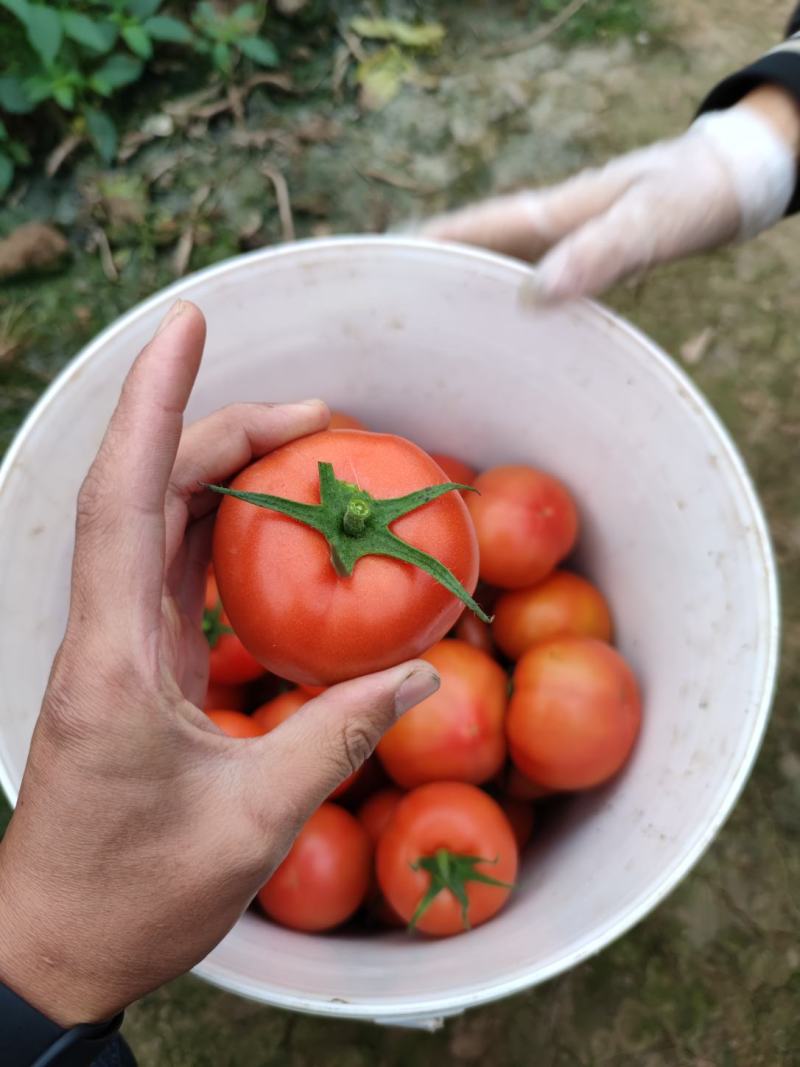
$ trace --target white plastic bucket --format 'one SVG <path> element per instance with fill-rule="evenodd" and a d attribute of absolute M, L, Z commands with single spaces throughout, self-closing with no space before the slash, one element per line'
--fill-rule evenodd
<path fill-rule="evenodd" d="M 741 459 L 711 410 L 679 369 L 649 340 L 604 309 L 584 301 L 556 310 L 531 309 L 518 297 L 527 269 L 484 252 L 401 239 L 351 238 L 290 245 L 233 259 L 186 279 L 142 304 L 101 334 L 58 378 L 30 416 L 0 470 L 0 620 L 0 779 L 9 798 L 16 798 L 34 722 L 65 618 L 75 496 L 115 401 L 124 372 L 176 296 L 196 300 L 208 317 L 208 348 L 188 413 L 193 419 L 233 400 L 320 396 L 378 428 L 403 433 L 431 449 L 451 452 L 481 468 L 503 462 L 533 462 L 563 478 L 578 497 L 583 523 L 579 561 L 611 598 L 620 646 L 643 682 L 644 730 L 632 762 L 616 783 L 570 804 L 557 828 L 529 856 L 512 902 L 496 919 L 466 935 L 438 942 L 403 935 L 311 937 L 283 930 L 249 913 L 197 969 L 197 974 L 229 990 L 281 1007 L 321 1014 L 420 1025 L 546 980 L 606 946 L 656 906 L 697 861 L 730 811 L 752 765 L 768 716 L 775 676 L 779 626 L 775 569 L 763 516 Z"/>

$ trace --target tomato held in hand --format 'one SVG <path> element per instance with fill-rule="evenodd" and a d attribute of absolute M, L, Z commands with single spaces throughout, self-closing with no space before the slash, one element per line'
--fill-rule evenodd
<path fill-rule="evenodd" d="M 207 576 L 203 628 L 209 647 L 209 673 L 210 681 L 227 685 L 244 683 L 255 679 L 264 674 L 264 667 L 249 653 L 231 627 L 229 620 L 222 607 L 214 574 L 210 570 Z"/>
<path fill-rule="evenodd" d="M 364 802 L 358 810 L 357 817 L 366 830 L 372 842 L 376 846 L 383 833 L 389 824 L 398 805 L 405 795 L 403 791 L 397 788 L 389 786 L 375 793 Z"/>
<path fill-rule="evenodd" d="M 640 728 L 641 704 L 637 682 L 630 668 L 617 651 L 601 641 L 564 636 L 531 648 L 518 662 L 514 675 L 514 688 L 507 719 L 507 733 L 511 758 L 524 774 L 544 786 L 556 790 L 574 790 L 590 788 L 604 782 L 620 769 L 630 754 Z"/>
<path fill-rule="evenodd" d="M 287 856 L 258 894 L 258 901 L 267 915 L 278 923 L 296 930 L 318 932 L 339 926 L 350 918 L 364 901 L 370 886 L 372 866 L 372 848 L 367 832 L 354 816 L 335 804 L 325 803 L 315 812 L 304 826 Z"/>
<path fill-rule="evenodd" d="M 479 784 L 492 778 L 502 766 L 506 751 L 504 720 L 507 703 L 508 679 L 501 667 L 487 654 L 461 641 L 451 639 L 438 643 L 422 657 L 435 667 L 441 678 L 439 690 L 406 713 L 391 727 L 378 744 L 377 754 L 389 776 L 402 787 L 409 788 L 433 781 L 461 781 Z"/>
<path fill-rule="evenodd" d="M 501 596 L 496 603 L 492 632 L 499 648 L 512 660 L 518 659 L 528 648 L 551 637 L 564 636 L 592 637 L 605 641 L 611 640 L 611 617 L 606 600 L 597 588 L 579 575 L 563 570 L 557 570 L 539 584 L 529 588 L 511 591 Z"/>
<path fill-rule="evenodd" d="M 343 412 L 337 411 L 332 411 L 328 428 L 331 430 L 338 429 L 345 429 L 366 430 L 367 428 L 364 423 L 360 420 Z"/>
<path fill-rule="evenodd" d="M 491 469 L 478 476 L 473 485 L 479 493 L 468 493 L 466 501 L 475 525 L 480 551 L 480 576 L 484 581 L 505 589 L 521 588 L 540 582 L 572 550 L 578 534 L 578 514 L 571 495 L 557 479 L 536 469 L 522 466 L 508 466 Z"/>
<path fill-rule="evenodd" d="M 226 734 L 231 737 L 238 738 L 252 738 L 261 736 L 261 730 L 251 717 L 235 710 L 212 709 L 206 712 L 208 718 Z"/>
<path fill-rule="evenodd" d="M 471 486 L 477 475 L 476 470 L 460 460 L 447 454 L 441 453 L 431 453 L 431 457 L 441 468 L 449 480 L 455 483 Z"/>
<path fill-rule="evenodd" d="M 299 684 L 324 685 L 385 668 L 420 654 L 443 636 L 455 622 L 477 581 L 478 555 L 474 529 L 460 494 L 439 488 L 446 484 L 437 464 L 415 445 L 399 437 L 351 430 L 326 431 L 290 442 L 256 461 L 236 478 L 229 493 L 261 494 L 259 503 L 227 495 L 220 505 L 214 532 L 214 566 L 225 608 L 239 637 L 265 667 Z M 448 587 L 424 570 L 431 556 L 452 573 L 447 579 L 435 564 L 431 565 Z M 404 558 L 371 553 L 377 545 Z M 396 498 L 425 491 L 410 501 L 396 502 Z"/>
<path fill-rule="evenodd" d="M 400 803 L 378 844 L 376 862 L 380 888 L 392 908 L 407 922 L 424 933 L 441 936 L 454 934 L 487 921 L 502 907 L 509 895 L 517 873 L 518 849 L 509 822 L 497 803 L 481 790 L 465 783 L 437 782 L 414 789 Z"/>
<path fill-rule="evenodd" d="M 269 733 L 292 715 L 309 700 L 313 699 L 313 695 L 300 687 L 280 694 L 258 708 L 253 712 L 252 719 L 262 734 Z M 346 792 L 360 776 L 363 768 L 359 768 L 351 774 L 333 790 L 329 799 L 337 798 Z"/>

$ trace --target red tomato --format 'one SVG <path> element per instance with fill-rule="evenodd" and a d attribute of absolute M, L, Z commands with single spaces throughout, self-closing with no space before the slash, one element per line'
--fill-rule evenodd
<path fill-rule="evenodd" d="M 239 738 L 252 738 L 261 736 L 261 731 L 255 721 L 249 716 L 235 710 L 212 709 L 206 712 L 209 719 L 230 737 Z"/>
<path fill-rule="evenodd" d="M 530 839 L 534 828 L 535 817 L 533 804 L 508 796 L 501 799 L 499 803 L 507 818 L 512 829 L 519 850 L 522 851 Z"/>
<path fill-rule="evenodd" d="M 431 457 L 441 468 L 449 480 L 458 484 L 471 485 L 478 474 L 476 470 L 460 460 L 447 454 L 439 453 L 431 453 Z"/>
<path fill-rule="evenodd" d="M 375 793 L 362 804 L 357 813 L 357 817 L 366 830 L 372 842 L 376 847 L 379 840 L 390 821 L 398 805 L 405 795 L 400 789 L 390 786 Z"/>
<path fill-rule="evenodd" d="M 394 781 L 407 789 L 436 780 L 462 781 L 479 784 L 492 778 L 502 766 L 505 756 L 504 720 L 507 703 L 508 680 L 504 671 L 491 657 L 464 642 L 451 639 L 439 642 L 422 657 L 435 667 L 441 678 L 441 685 L 438 691 L 404 714 L 381 739 L 376 750 L 385 770 Z"/>
<path fill-rule="evenodd" d="M 203 626 L 209 645 L 209 673 L 210 681 L 228 685 L 242 683 L 256 679 L 264 673 L 264 668 L 246 649 L 236 634 L 232 632 L 229 620 L 223 609 L 214 575 L 209 570 L 206 587 L 204 621 Z"/>
<path fill-rule="evenodd" d="M 465 609 L 457 623 L 454 632 L 456 638 L 484 652 L 490 656 L 494 654 L 494 643 L 492 639 L 492 632 L 490 626 L 477 617 L 472 611 Z"/>
<path fill-rule="evenodd" d="M 575 636 L 592 637 L 605 641 L 611 640 L 611 617 L 607 603 L 598 589 L 584 578 L 565 570 L 557 570 L 535 587 L 504 593 L 496 603 L 492 632 L 499 648 L 512 660 L 518 659 L 527 649 L 540 642 L 556 636 Z"/>
<path fill-rule="evenodd" d="M 553 477 L 535 469 L 522 466 L 507 466 L 492 469 L 478 476 L 473 484 L 480 493 L 468 493 L 466 501 L 475 525 L 480 549 L 480 575 L 483 580 L 505 589 L 523 588 L 541 581 L 572 550 L 578 534 L 578 517 L 576 507 L 567 489 Z"/>
<path fill-rule="evenodd" d="M 262 734 L 268 733 L 282 723 L 313 697 L 301 688 L 297 688 L 282 693 L 256 709 L 253 713 L 252 718 Z M 330 795 L 330 799 L 335 799 L 345 793 L 361 774 L 362 768 L 359 768 L 336 787 Z"/>
<path fill-rule="evenodd" d="M 350 577 L 341 578 L 332 566 L 330 546 L 320 533 L 291 518 L 227 496 L 220 505 L 214 532 L 214 566 L 226 610 L 238 635 L 265 667 L 300 684 L 328 684 L 381 669 L 418 655 L 446 634 L 461 613 L 463 603 L 422 569 L 393 558 L 373 555 L 359 559 Z M 315 434 L 290 442 L 256 461 L 234 480 L 233 489 L 275 495 L 311 504 L 320 500 L 318 460 L 331 463 L 338 478 L 351 480 L 375 498 L 395 498 L 444 481 L 441 470 L 421 449 L 400 437 L 356 431 L 342 430 Z M 478 558 L 476 536 L 462 497 L 453 491 L 392 522 L 392 533 L 440 560 L 471 593 L 477 581 Z"/>
<path fill-rule="evenodd" d="M 367 430 L 367 428 L 361 420 L 342 412 L 336 411 L 332 411 L 329 426 L 329 430 L 342 429 Z"/>
<path fill-rule="evenodd" d="M 205 710 L 224 708 L 228 709 L 243 710 L 246 702 L 246 693 L 243 686 L 231 685 L 210 681 L 208 687 L 204 705 Z"/>
<path fill-rule="evenodd" d="M 454 934 L 487 921 L 502 907 L 509 895 L 517 872 L 518 850 L 512 829 L 499 805 L 480 789 L 464 783 L 436 782 L 415 789 L 401 801 L 380 840 L 377 850 L 377 874 L 380 887 L 389 904 L 406 921 L 422 932 L 439 936 Z M 463 909 L 450 885 L 466 892 L 467 908 Z M 498 885 L 471 879 L 477 876 L 504 884 Z M 437 893 L 422 910 L 426 896 L 438 889 Z"/>
<path fill-rule="evenodd" d="M 536 782 L 555 790 L 573 790 L 593 787 L 608 779 L 620 769 L 630 754 L 640 728 L 641 704 L 637 681 L 620 654 L 603 642 L 587 638 L 561 637 L 536 646 L 525 653 L 518 663 L 514 675 L 514 688 L 507 719 L 507 733 L 511 757 L 520 770 Z"/>
<path fill-rule="evenodd" d="M 335 804 L 325 803 L 315 812 L 304 826 L 287 856 L 258 894 L 258 901 L 267 915 L 277 922 L 292 929 L 315 932 L 331 929 L 347 921 L 365 900 L 370 884 L 372 868 L 372 848 L 367 832 L 354 816 Z"/>

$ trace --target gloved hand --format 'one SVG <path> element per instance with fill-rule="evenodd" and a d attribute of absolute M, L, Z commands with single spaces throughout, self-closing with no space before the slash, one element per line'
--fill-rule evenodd
<path fill-rule="evenodd" d="M 627 154 L 598 169 L 588 170 L 555 187 L 500 197 L 430 220 L 419 232 L 425 237 L 473 244 L 533 261 L 542 256 L 534 281 L 536 295 L 543 300 L 557 300 L 598 293 L 625 276 L 663 262 L 711 248 L 737 238 L 745 240 L 772 225 L 784 215 L 796 182 L 796 146 L 800 125 L 796 104 L 782 91 L 767 87 L 731 110 L 702 115 L 683 135 Z"/>

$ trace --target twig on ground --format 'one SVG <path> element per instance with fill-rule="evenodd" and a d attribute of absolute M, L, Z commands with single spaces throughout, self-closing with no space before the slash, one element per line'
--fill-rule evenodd
<path fill-rule="evenodd" d="M 492 44 L 482 51 L 482 55 L 487 58 L 500 57 L 514 54 L 528 50 L 541 44 L 567 24 L 582 8 L 586 6 L 589 0 L 571 0 L 564 9 L 553 18 L 529 34 L 520 36 L 509 40 Z"/>
<path fill-rule="evenodd" d="M 295 237 L 295 228 L 288 186 L 282 173 L 268 163 L 261 166 L 261 172 L 267 177 L 272 184 L 275 192 L 282 232 L 283 241 L 293 241 Z"/>
<path fill-rule="evenodd" d="M 118 281 L 119 277 L 119 273 L 114 262 L 112 250 L 106 234 L 103 228 L 99 226 L 92 227 L 91 234 L 90 234 L 93 247 L 99 252 L 102 269 L 104 274 L 109 281 L 114 282 Z"/>
<path fill-rule="evenodd" d="M 84 134 L 71 134 L 62 140 L 48 156 L 46 161 L 45 170 L 48 177 L 54 177 L 62 165 L 69 156 L 85 139 Z"/>

